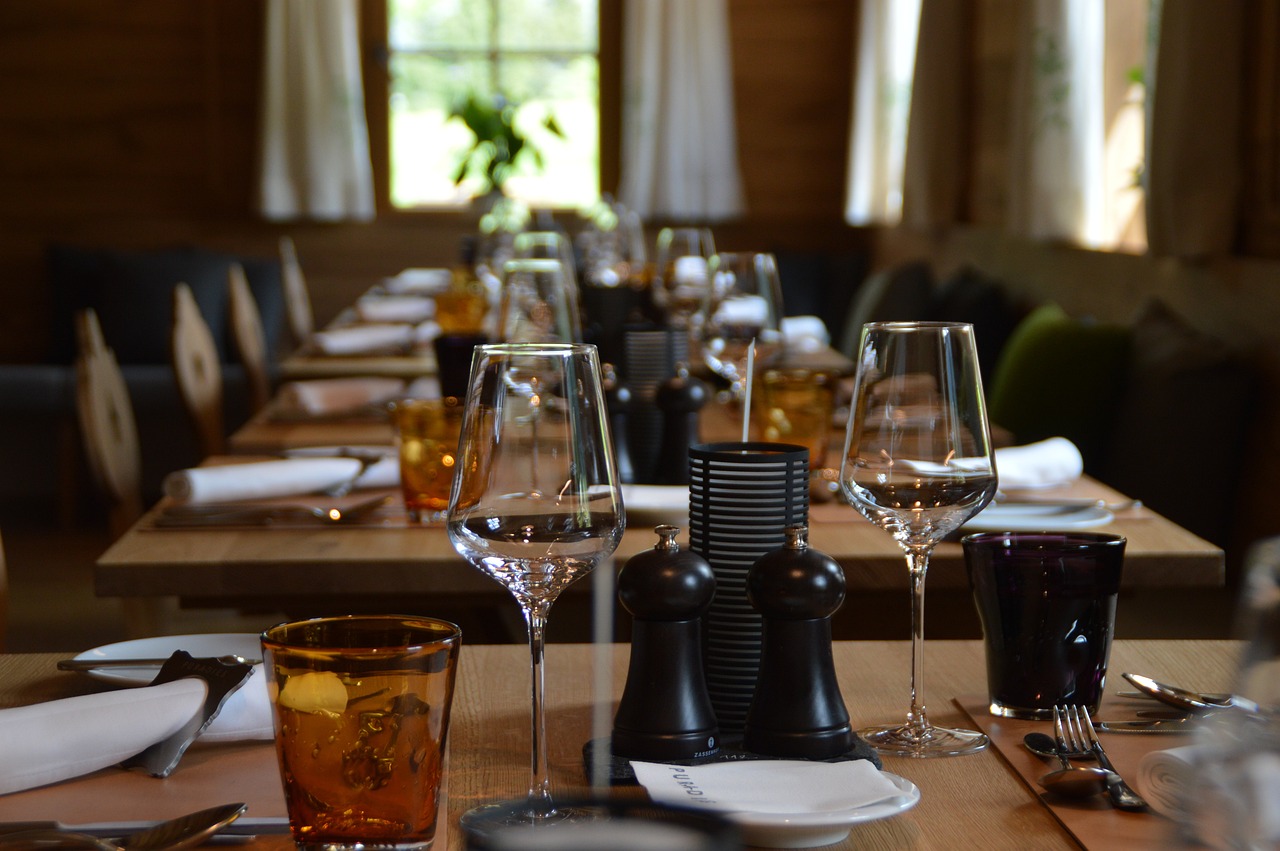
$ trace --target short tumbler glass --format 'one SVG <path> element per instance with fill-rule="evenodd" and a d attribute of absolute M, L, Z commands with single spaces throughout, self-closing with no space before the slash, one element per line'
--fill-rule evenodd
<path fill-rule="evenodd" d="M 965 561 L 985 640 L 990 711 L 993 715 L 1029 719 L 1050 719 L 1054 705 L 1080 705 L 1095 713 L 1103 693 L 1114 629 L 1116 607 L 1126 539 L 1115 535 L 1067 532 L 1002 533 L 971 534 L 963 539 Z"/>
<path fill-rule="evenodd" d="M 430 618 L 388 615 L 331 617 L 282 624 L 269 628 L 260 637 L 273 707 L 276 744 L 292 836 L 299 849 L 430 848 L 435 836 L 447 733 L 461 633 L 455 624 Z"/>

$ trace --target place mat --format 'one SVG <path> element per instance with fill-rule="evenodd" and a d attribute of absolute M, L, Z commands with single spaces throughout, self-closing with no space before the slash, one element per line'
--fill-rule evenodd
<path fill-rule="evenodd" d="M 1165 849 L 1178 846 L 1174 823 L 1154 812 L 1136 813 L 1120 811 L 1111 807 L 1105 795 L 1085 800 L 1073 800 L 1047 795 L 1037 781 L 1039 777 L 1058 767 L 1029 752 L 1021 742 L 1028 732 L 1051 732 L 1051 723 L 1044 721 L 1030 721 L 992 716 L 988 711 L 989 701 L 984 695 L 965 695 L 953 699 L 953 703 L 965 712 L 977 728 L 989 736 L 996 751 L 1058 820 L 1084 848 Z M 1178 735 L 1104 734 L 1102 741 L 1117 770 L 1133 786 L 1142 757 L 1149 752 L 1188 744 L 1189 736 Z M 1124 720 L 1134 717 L 1135 701 L 1111 697 L 1103 700 L 1096 717 L 1110 720 Z"/>
<path fill-rule="evenodd" d="M 611 752 L 611 740 L 606 737 L 586 741 L 582 750 L 585 769 L 589 778 L 592 774 L 594 766 L 601 762 L 607 764 L 610 786 L 638 785 L 638 780 L 629 762 L 636 758 L 616 756 Z M 642 761 L 676 765 L 696 766 L 735 761 L 783 759 L 781 757 L 757 754 L 743 749 L 740 738 L 724 738 L 720 750 L 712 756 L 683 760 L 664 760 L 646 759 Z M 853 746 L 845 753 L 822 762 L 842 762 L 864 759 L 870 761 L 878 768 L 884 769 L 878 753 L 855 734 Z"/>

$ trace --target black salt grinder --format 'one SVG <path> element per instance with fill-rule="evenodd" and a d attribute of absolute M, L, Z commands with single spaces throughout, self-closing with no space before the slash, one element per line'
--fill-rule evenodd
<path fill-rule="evenodd" d="M 697 442 L 699 413 L 711 396 L 705 382 L 691 375 L 686 364 L 678 362 L 675 374 L 659 386 L 656 395 L 656 402 L 663 415 L 663 429 L 659 455 L 661 467 L 657 474 L 658 482 L 664 484 L 689 484 L 689 446 Z"/>
<path fill-rule="evenodd" d="M 719 751 L 719 729 L 707 691 L 702 661 L 701 617 L 711 603 L 716 581 L 710 565 L 694 551 L 681 550 L 675 539 L 680 527 L 660 524 L 655 530 L 661 539 L 653 549 L 639 553 L 628 561 L 618 577 L 618 596 L 623 607 L 633 616 L 630 663 L 626 683 L 615 717 L 611 746 L 615 756 L 661 761 L 690 759 L 713 755 Z"/>
<path fill-rule="evenodd" d="M 806 525 L 786 527 L 787 545 L 758 558 L 746 577 L 748 598 L 763 620 L 761 655 L 758 678 L 745 723 L 743 744 L 746 750 L 762 755 L 827 760 L 845 753 L 853 747 L 853 733 L 835 673 L 832 651 L 831 617 L 844 601 L 846 583 L 842 568 L 830 557 L 808 547 Z"/>

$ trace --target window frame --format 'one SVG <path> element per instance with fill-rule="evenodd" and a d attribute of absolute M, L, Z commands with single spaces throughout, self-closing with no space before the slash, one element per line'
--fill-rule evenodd
<path fill-rule="evenodd" d="M 360 16 L 365 108 L 369 139 L 377 215 L 416 218 L 434 217 L 450 219 L 474 215 L 468 205 L 440 205 L 409 208 L 396 207 L 391 200 L 390 85 L 387 0 L 362 0 Z M 619 175 L 622 101 L 622 0 L 599 0 L 599 94 L 599 184 L 601 193 L 615 193 Z"/>

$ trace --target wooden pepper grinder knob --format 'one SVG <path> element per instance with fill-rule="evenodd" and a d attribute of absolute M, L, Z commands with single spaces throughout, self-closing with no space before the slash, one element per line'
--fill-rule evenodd
<path fill-rule="evenodd" d="M 843 603 L 846 585 L 842 569 L 832 558 L 807 546 L 807 526 L 799 525 L 786 528 L 787 545 L 759 558 L 748 572 L 747 598 L 763 617 L 761 656 L 758 679 L 745 722 L 743 747 L 752 752 L 772 756 L 814 759 L 828 759 L 848 752 L 854 744 L 848 712 L 840 691 L 834 667 L 830 618 Z"/>
<path fill-rule="evenodd" d="M 660 539 L 656 546 L 629 559 L 618 577 L 618 594 L 621 604 L 633 617 L 630 661 L 627 679 L 616 715 L 611 743 L 613 754 L 623 757 L 656 760 L 681 760 L 713 755 L 719 750 L 719 727 L 707 692 L 702 661 L 701 617 L 711 603 L 716 581 L 710 565 L 694 551 L 681 550 L 675 539 L 680 530 L 678 526 L 660 525 L 655 529 Z"/>

